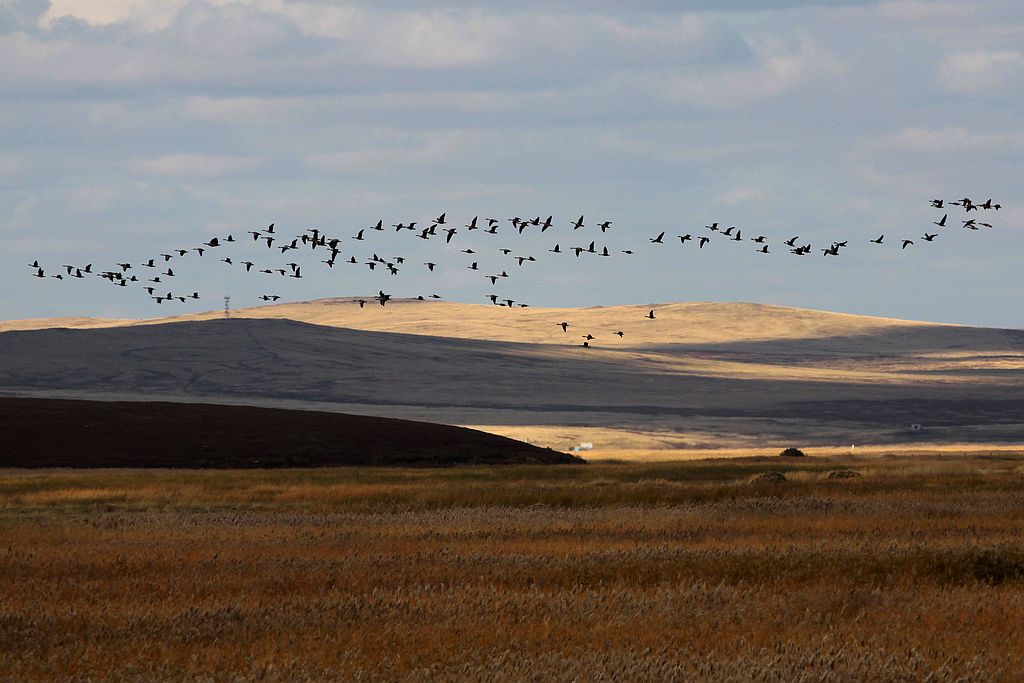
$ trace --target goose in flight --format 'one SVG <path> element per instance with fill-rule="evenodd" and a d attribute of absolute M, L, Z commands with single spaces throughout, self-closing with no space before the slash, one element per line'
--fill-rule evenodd
<path fill-rule="evenodd" d="M 556 324 L 558 325 L 562 328 L 563 332 L 567 332 L 567 328 L 569 325 L 569 323 L 564 321 L 563 322 Z"/>
<path fill-rule="evenodd" d="M 282 298 L 278 295 L 267 295 L 265 294 L 260 297 L 258 297 L 264 301 L 276 301 Z"/>
<path fill-rule="evenodd" d="M 646 317 L 648 319 L 655 319 L 654 309 L 650 310 Z"/>
<path fill-rule="evenodd" d="M 381 306 L 384 307 L 387 301 L 391 299 L 391 295 L 387 294 L 380 290 L 377 298 Z"/>
<path fill-rule="evenodd" d="M 763 235 L 759 235 L 758 237 L 752 238 L 753 242 L 761 244 L 765 244 L 767 238 Z"/>
<path fill-rule="evenodd" d="M 934 199 L 930 201 L 933 208 L 943 208 L 943 200 L 941 199 Z"/>
<path fill-rule="evenodd" d="M 572 223 L 574 230 L 581 229 L 584 225 L 584 217 L 582 214 L 576 221 Z"/>
<path fill-rule="evenodd" d="M 913 245 L 914 243 L 913 241 L 908 239 L 904 239 L 903 241 L 902 239 L 902 245 L 901 250 L 906 249 L 908 245 Z"/>
<path fill-rule="evenodd" d="M 437 225 L 444 225 L 446 221 L 446 213 L 443 213 L 432 222 Z"/>
<path fill-rule="evenodd" d="M 653 238 L 649 238 L 650 243 L 662 244 L 665 233 L 663 230 L 660 234 Z"/>
<path fill-rule="evenodd" d="M 589 333 L 583 337 L 585 339 L 589 341 L 595 339 L 595 337 L 591 334 Z"/>
<path fill-rule="evenodd" d="M 945 227 L 946 222 L 948 215 L 949 214 L 944 214 L 940 221 L 933 221 L 933 224 L 939 227 Z"/>
<path fill-rule="evenodd" d="M 877 244 L 882 244 L 884 239 L 884 234 L 882 234 L 876 239 L 868 240 L 871 242 Z"/>
<path fill-rule="evenodd" d="M 613 334 L 615 334 L 621 338 L 624 336 L 624 332 L 620 330 L 621 331 L 617 331 Z"/>
<path fill-rule="evenodd" d="M 436 264 L 432 262 L 424 262 L 424 265 L 426 265 L 428 269 L 428 271 L 433 272 L 434 268 L 435 268 Z"/>
<path fill-rule="evenodd" d="M 474 216 L 470 223 L 464 226 L 470 231 L 478 229 L 478 216 Z"/>
<path fill-rule="evenodd" d="M 719 222 L 715 222 L 711 224 L 704 227 L 712 231 L 718 231 L 719 229 Z"/>
<path fill-rule="evenodd" d="M 710 238 L 706 236 L 701 236 L 698 241 L 699 243 L 699 248 L 703 248 L 706 244 L 710 242 Z"/>
<path fill-rule="evenodd" d="M 558 243 L 556 243 L 553 249 L 549 249 L 548 251 L 552 253 L 557 253 L 555 254 L 562 253 L 560 247 Z"/>
<path fill-rule="evenodd" d="M 367 303 L 365 299 L 358 299 L 354 302 L 358 304 L 361 309 L 364 308 L 365 304 Z"/>
<path fill-rule="evenodd" d="M 785 241 L 784 244 L 785 244 L 790 247 L 795 247 L 795 243 L 799 238 L 799 236 L 795 236 L 790 239 Z"/>
<path fill-rule="evenodd" d="M 686 234 L 684 235 L 677 235 L 677 236 L 680 240 L 681 244 L 685 244 L 686 241 L 691 240 L 692 240 L 692 236 L 690 234 Z"/>
<path fill-rule="evenodd" d="M 458 231 L 454 228 L 449 228 L 444 231 L 447 233 L 446 240 L 446 244 L 451 242 L 452 238 Z"/>
<path fill-rule="evenodd" d="M 612 225 L 612 221 L 610 221 L 606 220 L 598 225 L 602 233 L 606 232 L 611 226 Z"/>
<path fill-rule="evenodd" d="M 762 249 L 755 250 L 759 253 L 769 254 L 769 248 L 767 244 L 765 244 L 760 248 Z"/>
<path fill-rule="evenodd" d="M 931 234 L 925 233 L 923 237 L 922 238 L 923 240 L 929 242 L 934 241 L 934 240 L 937 236 L 937 234 Z"/>
<path fill-rule="evenodd" d="M 211 248 L 219 247 L 220 243 L 217 237 L 212 237 L 208 242 L 204 242 L 204 245 Z"/>

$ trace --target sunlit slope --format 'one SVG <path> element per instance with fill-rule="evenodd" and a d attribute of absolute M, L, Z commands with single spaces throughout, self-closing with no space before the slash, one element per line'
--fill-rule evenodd
<path fill-rule="evenodd" d="M 263 306 L 234 310 L 233 318 L 275 318 L 350 329 L 493 341 L 571 345 L 580 343 L 584 335 L 594 335 L 593 347 L 617 349 L 654 345 L 679 345 L 744 349 L 745 345 L 767 342 L 815 340 L 814 348 L 875 354 L 890 349 L 950 350 L 960 348 L 968 350 L 976 346 L 992 349 L 1017 347 L 1003 330 L 997 330 L 825 312 L 770 305 L 743 303 L 675 303 L 563 309 L 529 308 L 407 300 L 392 301 L 383 308 L 370 298 L 362 308 L 351 298 L 333 298 L 305 302 Z M 0 322 L 0 331 L 60 327 L 80 329 L 222 318 L 221 310 L 202 313 L 141 320 L 66 318 Z M 569 322 L 568 331 L 562 332 L 561 322 Z M 653 308 L 655 319 L 645 317 Z"/>

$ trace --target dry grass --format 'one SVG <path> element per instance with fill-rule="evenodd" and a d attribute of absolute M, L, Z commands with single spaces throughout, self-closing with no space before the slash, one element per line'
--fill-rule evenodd
<path fill-rule="evenodd" d="M 440 471 L 355 469 L 263 472 L 0 472 L 0 679 L 267 679 L 678 680 L 1015 680 L 1024 666 L 1024 459 L 1006 454 L 965 457 L 810 458 L 800 462 L 761 459 L 635 464 L 599 464 L 574 468 L 459 468 Z M 749 484 L 750 475 L 769 470 L 786 471 L 787 484 Z M 862 473 L 860 479 L 827 480 L 827 472 L 845 467 Z"/>

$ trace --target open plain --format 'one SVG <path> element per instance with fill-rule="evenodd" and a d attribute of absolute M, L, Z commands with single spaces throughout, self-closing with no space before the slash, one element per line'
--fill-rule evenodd
<path fill-rule="evenodd" d="M 1014 681 L 1024 666 L 1024 517 L 1024 453 L 907 457 L 766 458 L 572 467 L 466 467 L 426 470 L 361 468 L 263 471 L 7 470 L 0 481 L 0 671 L 10 680 L 755 680 L 851 680 Z"/>

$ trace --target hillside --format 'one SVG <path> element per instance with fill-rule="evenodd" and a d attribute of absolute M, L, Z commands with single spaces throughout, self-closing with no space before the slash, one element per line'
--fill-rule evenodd
<path fill-rule="evenodd" d="M 745 304 L 673 304 L 656 307 L 656 320 L 644 319 L 648 306 L 568 310 L 523 309 L 417 302 L 361 309 L 346 299 L 252 309 L 253 317 L 126 325 L 91 329 L 45 329 L 0 333 L 0 392 L 8 395 L 208 401 L 306 408 L 468 425 L 563 450 L 580 441 L 595 441 L 606 454 L 624 450 L 867 443 L 1020 443 L 1024 437 L 1024 332 L 908 322 Z M 588 350 L 578 346 L 585 329 L 597 337 Z M 284 313 L 333 325 L 313 324 L 278 317 Z M 558 319 L 570 320 L 570 332 L 562 333 Z M 604 333 L 614 327 L 625 331 L 623 338 Z"/>
<path fill-rule="evenodd" d="M 129 467 L 248 468 L 350 466 L 440 466 L 462 464 L 576 463 L 571 456 L 494 435 L 458 427 L 392 419 L 317 412 L 233 406 L 152 402 L 113 402 L 0 398 L 0 423 L 5 425 L 4 441 L 0 445 L 0 467 Z"/>

